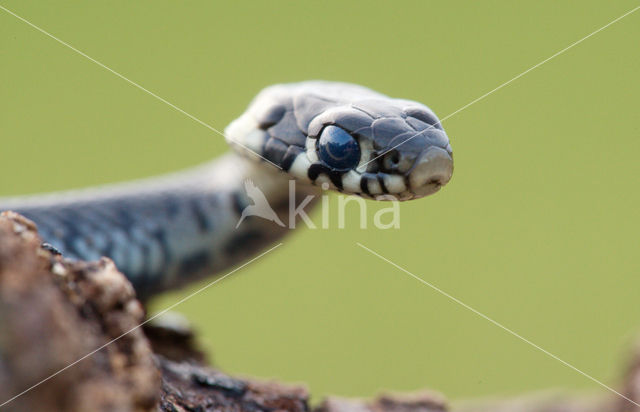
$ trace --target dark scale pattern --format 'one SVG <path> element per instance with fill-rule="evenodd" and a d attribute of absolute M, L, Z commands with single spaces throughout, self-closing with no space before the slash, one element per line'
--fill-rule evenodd
<path fill-rule="evenodd" d="M 410 169 L 429 146 L 447 148 L 448 139 L 435 115 L 429 108 L 414 101 L 390 98 L 365 88 L 350 84 L 326 82 L 304 82 L 293 84 L 272 86 L 262 91 L 249 108 L 249 112 L 267 134 L 262 151 L 263 156 L 287 171 L 297 156 L 306 149 L 305 142 L 307 138 L 319 139 L 327 125 L 335 125 L 351 134 L 358 142 L 365 156 L 359 158 L 361 163 L 379 156 L 400 145 L 393 156 L 397 161 L 390 162 L 382 157 L 368 164 L 366 170 L 370 173 L 384 173 L 379 176 L 360 176 L 360 187 L 365 195 L 370 195 L 368 182 L 374 178 L 379 180 L 383 189 L 388 193 L 382 180 L 385 173 L 402 176 L 407 186 Z M 343 190 L 343 175 L 359 165 L 350 160 L 348 168 L 340 162 L 330 161 L 319 153 L 320 160 L 311 165 L 307 171 L 307 176 L 314 182 L 320 174 L 325 174 L 338 190 Z"/>
<path fill-rule="evenodd" d="M 290 146 L 286 151 L 281 163 L 282 170 L 288 171 L 293 163 L 296 157 L 304 151 L 304 149 L 297 146 Z"/>
<path fill-rule="evenodd" d="M 362 128 L 371 127 L 374 118 L 363 112 L 350 107 L 346 107 L 339 110 L 333 109 L 335 110 L 328 111 L 317 117 L 309 124 L 309 135 L 312 137 L 318 137 L 324 126 L 330 124 L 339 126 L 347 131 L 354 132 Z"/>
<path fill-rule="evenodd" d="M 275 136 L 271 136 L 271 138 L 267 140 L 263 152 L 265 157 L 271 161 L 277 164 L 282 165 L 285 156 L 290 146 Z"/>
<path fill-rule="evenodd" d="M 404 113 L 408 118 L 408 123 L 411 118 L 416 119 L 428 125 L 440 130 L 444 130 L 440 122 L 434 114 L 428 111 L 421 107 L 414 106 L 412 107 L 410 106 L 404 109 Z"/>
<path fill-rule="evenodd" d="M 215 212 L 223 211 L 217 218 L 224 221 L 226 215 L 237 216 L 237 210 L 223 206 L 223 202 L 233 205 L 234 194 L 230 192 L 205 192 L 187 184 L 185 188 L 149 190 L 130 190 L 105 199 L 84 197 L 75 202 L 66 202 L 60 205 L 26 206 L 11 206 L 13 210 L 36 222 L 45 241 L 68 258 L 94 261 L 102 256 L 110 256 L 131 281 L 140 297 L 144 298 L 164 288 L 164 281 L 172 271 L 187 278 L 192 274 L 201 273 L 214 266 L 216 253 L 213 243 L 207 243 L 207 239 L 214 240 L 216 235 Z M 194 243 L 192 239 L 202 238 L 200 244 Z M 192 243 L 196 246 L 184 246 Z M 176 283 L 185 283 L 183 279 Z"/>
<path fill-rule="evenodd" d="M 377 181 L 379 177 L 375 174 L 369 173 L 363 173 L 361 181 L 361 189 L 362 193 L 369 195 L 371 194 L 369 188 L 369 183 L 372 181 Z"/>
<path fill-rule="evenodd" d="M 293 109 L 296 116 L 297 127 L 304 133 L 307 134 L 308 132 L 309 123 L 317 116 L 328 109 L 335 105 L 335 101 L 328 100 L 310 93 L 302 93 L 296 95 L 293 99 Z"/>
<path fill-rule="evenodd" d="M 190 200 L 189 204 L 191 208 L 191 212 L 196 220 L 198 228 L 201 232 L 206 232 L 212 230 L 212 225 L 208 218 L 204 209 L 204 205 L 202 204 L 204 199 L 196 197 Z"/>
<path fill-rule="evenodd" d="M 313 181 L 317 179 L 319 175 L 323 173 L 327 175 L 331 181 L 339 190 L 343 190 L 342 180 L 342 176 L 343 172 L 332 169 L 326 165 L 322 163 L 314 163 L 309 167 L 308 174 L 309 179 Z"/>
<path fill-rule="evenodd" d="M 261 118 L 259 112 L 254 115 L 268 135 L 263 148 L 263 156 L 270 161 L 281 166 L 284 170 L 288 170 L 295 159 L 294 155 L 300 153 L 304 148 L 306 137 L 302 130 L 298 127 L 297 120 L 293 107 L 293 103 L 291 99 L 285 99 L 271 109 L 265 112 Z M 271 123 L 276 118 L 278 118 L 277 122 Z"/>
<path fill-rule="evenodd" d="M 276 138 L 288 145 L 296 145 L 304 148 L 304 143 L 306 138 L 305 134 L 299 129 L 296 122 L 296 118 L 293 111 L 287 111 L 281 120 L 276 124 L 270 127 L 267 131 L 272 138 Z"/>

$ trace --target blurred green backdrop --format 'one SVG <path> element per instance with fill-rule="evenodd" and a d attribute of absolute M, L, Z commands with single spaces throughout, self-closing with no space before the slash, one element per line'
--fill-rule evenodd
<path fill-rule="evenodd" d="M 437 389 L 454 399 L 510 394 L 550 387 L 602 390 L 592 382 L 354 245 L 362 243 L 603 381 L 616 385 L 626 349 L 640 328 L 637 299 L 640 282 L 638 257 L 640 142 L 638 115 L 640 88 L 640 12 L 625 19 L 443 123 L 454 147 L 456 168 L 452 182 L 437 196 L 401 205 L 401 230 L 359 229 L 356 208 L 351 209 L 346 230 L 297 230 L 279 250 L 177 308 L 192 320 L 217 365 L 232 373 L 308 383 L 315 398 L 327 394 L 369 396 L 381 390 Z M 317 78 L 357 82 L 390 95 L 426 102 L 442 117 L 631 9 L 635 1 L 452 2 L 448 1 L 360 2 L 188 2 L 152 1 L 46 2 L 1 0 L 1 4 L 218 129 L 242 112 L 253 95 L 267 84 Z M 0 10 L 0 195 L 65 189 L 148 176 L 196 164 L 227 151 L 224 139 L 4 12 Z M 185 290 L 158 299 L 151 307 L 158 311 L 189 292 Z"/>

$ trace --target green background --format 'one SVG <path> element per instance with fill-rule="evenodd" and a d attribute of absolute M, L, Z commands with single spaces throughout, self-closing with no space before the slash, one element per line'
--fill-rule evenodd
<path fill-rule="evenodd" d="M 640 10 L 444 122 L 453 146 L 456 164 L 453 181 L 435 196 L 401 205 L 401 230 L 377 230 L 370 225 L 378 204 L 369 204 L 369 229 L 360 230 L 355 206 L 349 212 L 346 230 L 300 230 L 287 237 L 282 248 L 176 308 L 192 320 L 216 365 L 231 373 L 308 383 L 315 399 L 327 394 L 370 396 L 383 389 L 408 391 L 429 387 L 453 399 L 512 394 L 552 387 L 586 390 L 603 390 L 594 383 L 354 245 L 360 242 L 611 386 L 618 384 L 627 349 L 640 329 L 638 235 L 640 128 L 638 121 L 640 86 Z M 356 82 L 390 95 L 418 100 L 445 116 L 638 5 L 633 1 L 452 2 L 448 1 L 380 2 L 179 2 L 157 1 L 44 2 L 0 0 L 0 4 L 220 130 L 243 111 L 251 97 L 268 84 L 318 78 Z M 0 195 L 65 189 L 148 176 L 199 163 L 227 151 L 223 138 L 13 17 L 0 10 Z M 183 290 L 157 300 L 151 307 L 158 311 L 190 292 Z"/>

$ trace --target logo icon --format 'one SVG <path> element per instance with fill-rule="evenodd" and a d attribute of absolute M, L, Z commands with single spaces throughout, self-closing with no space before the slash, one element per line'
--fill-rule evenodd
<path fill-rule="evenodd" d="M 285 224 L 283 223 L 269 204 L 263 192 L 250 180 L 245 180 L 244 185 L 247 195 L 255 204 L 246 206 L 243 210 L 240 218 L 236 226 L 236 230 L 246 217 L 255 216 L 271 221 L 285 228 Z"/>

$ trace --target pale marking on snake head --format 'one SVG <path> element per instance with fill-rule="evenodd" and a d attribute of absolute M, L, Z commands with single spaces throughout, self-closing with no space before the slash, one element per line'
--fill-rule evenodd
<path fill-rule="evenodd" d="M 415 101 L 392 98 L 363 87 L 346 83 L 312 81 L 271 86 L 259 93 L 245 113 L 227 128 L 226 134 L 231 145 L 245 156 L 248 148 L 258 154 L 250 157 L 259 161 L 261 157 L 269 160 L 297 179 L 315 184 L 329 183 L 334 190 L 371 198 L 381 194 L 392 194 L 405 201 L 435 193 L 451 179 L 453 168 L 452 149 L 448 138 L 437 117 L 429 107 Z"/>

